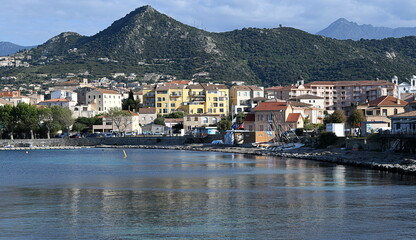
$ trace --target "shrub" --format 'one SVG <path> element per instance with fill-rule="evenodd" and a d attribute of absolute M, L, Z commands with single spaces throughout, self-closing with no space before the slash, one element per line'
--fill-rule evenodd
<path fill-rule="evenodd" d="M 335 134 L 336 133 L 328 132 L 322 132 L 319 136 L 318 140 L 318 144 L 317 148 L 325 148 L 331 145 L 335 144 L 338 138 Z"/>

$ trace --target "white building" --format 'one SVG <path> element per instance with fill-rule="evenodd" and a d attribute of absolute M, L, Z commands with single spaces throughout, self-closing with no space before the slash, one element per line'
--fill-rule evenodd
<path fill-rule="evenodd" d="M 397 89 L 398 93 L 397 96 L 401 99 L 406 100 L 408 99 L 404 99 L 405 95 L 412 94 L 416 94 L 416 75 L 413 75 L 410 81 L 410 83 L 406 82 L 401 82 L 403 83 L 398 84 L 398 77 L 396 76 L 393 77 L 392 82 L 398 85 Z"/>
<path fill-rule="evenodd" d="M 52 92 L 51 93 L 51 99 L 67 99 L 71 101 L 78 102 L 77 93 L 73 91 L 69 90 L 56 90 Z"/>
<path fill-rule="evenodd" d="M 58 106 L 64 108 L 73 109 L 73 108 L 76 104 L 77 103 L 66 99 L 49 99 L 51 100 L 46 100 L 38 103 L 38 105 L 50 107 L 54 106 Z"/>
<path fill-rule="evenodd" d="M 113 108 L 121 108 L 122 106 L 122 95 L 119 93 L 111 90 L 101 89 L 97 88 L 87 93 L 86 96 L 87 104 L 91 104 L 91 109 L 100 112 L 105 112 Z"/>

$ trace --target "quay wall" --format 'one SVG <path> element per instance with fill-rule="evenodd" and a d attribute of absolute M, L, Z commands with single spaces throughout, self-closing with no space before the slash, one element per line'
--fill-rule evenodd
<path fill-rule="evenodd" d="M 178 137 L 129 137 L 95 138 L 63 138 L 41 139 L 0 139 L 0 147 L 11 145 L 15 147 L 45 147 L 68 146 L 86 146 L 109 145 L 179 145 L 184 144 L 186 138 L 182 137 Z"/>

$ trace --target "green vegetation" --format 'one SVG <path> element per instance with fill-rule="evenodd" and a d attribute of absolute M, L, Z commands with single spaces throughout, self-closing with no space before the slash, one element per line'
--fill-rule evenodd
<path fill-rule="evenodd" d="M 185 113 L 181 111 L 176 111 L 178 112 L 173 112 L 168 114 L 163 117 L 168 118 L 172 118 L 176 119 L 179 118 L 183 118 L 185 115 Z"/>
<path fill-rule="evenodd" d="M 163 115 L 159 115 L 159 113 L 157 117 L 154 121 L 154 124 L 161 125 L 165 125 L 165 117 Z"/>
<path fill-rule="evenodd" d="M 92 131 L 93 125 L 102 125 L 103 121 L 101 120 L 103 119 L 98 116 L 93 117 L 89 118 L 85 117 L 80 117 L 76 119 L 74 124 L 72 128 L 72 130 L 79 132 L 83 132 L 83 133 Z"/>
<path fill-rule="evenodd" d="M 337 141 L 338 137 L 334 134 L 336 133 L 328 132 L 323 132 L 319 135 L 317 148 L 325 148 L 329 146 L 334 145 Z"/>
<path fill-rule="evenodd" d="M 230 130 L 232 126 L 232 121 L 230 116 L 225 116 L 218 122 L 217 127 L 218 131 L 223 131 Z"/>
<path fill-rule="evenodd" d="M 134 99 L 134 95 L 132 91 L 133 90 L 130 90 L 128 98 L 123 100 L 122 105 L 122 110 L 137 111 L 138 111 L 140 104 L 140 99 Z"/>
<path fill-rule="evenodd" d="M 335 110 L 331 115 L 327 115 L 325 116 L 324 121 L 325 124 L 330 123 L 345 123 L 347 119 L 347 118 L 344 111 L 342 110 Z"/>
<path fill-rule="evenodd" d="M 36 106 L 23 103 L 21 103 L 16 106 L 6 105 L 0 107 L 0 129 L 2 137 L 14 139 L 14 137 L 21 138 L 34 138 L 35 135 L 49 138 L 51 133 L 54 134 L 60 131 L 69 131 L 70 127 L 74 122 L 71 111 L 67 109 L 56 106 L 49 108 L 36 108 Z"/>
<path fill-rule="evenodd" d="M 348 40 L 337 40 L 307 33 L 296 29 L 283 27 L 271 29 L 246 28 L 224 33 L 210 33 L 181 23 L 148 7 L 144 7 L 135 10 L 106 29 L 91 37 L 87 37 L 72 33 L 63 33 L 36 48 L 21 54 L 31 57 L 31 68 L 0 68 L 0 76 L 18 76 L 18 82 L 28 82 L 33 80 L 36 73 L 45 73 L 52 77 L 64 76 L 64 73 L 71 72 L 76 73 L 89 71 L 92 77 L 98 77 L 116 72 L 135 72 L 139 77 L 147 73 L 159 73 L 172 75 L 182 79 L 191 79 L 195 73 L 209 72 L 209 78 L 202 78 L 197 81 L 229 82 L 240 80 L 267 86 L 293 84 L 300 75 L 307 81 L 326 80 L 370 80 L 378 78 L 388 80 L 395 74 L 401 79 L 407 78 L 416 72 L 416 37 L 409 37 L 394 39 L 352 41 Z"/>

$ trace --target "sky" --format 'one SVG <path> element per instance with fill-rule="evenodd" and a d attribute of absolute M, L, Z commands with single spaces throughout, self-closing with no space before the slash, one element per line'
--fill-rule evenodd
<path fill-rule="evenodd" d="M 246 27 L 269 28 L 277 27 L 280 25 L 297 28 L 314 34 L 341 17 L 359 24 L 371 24 L 375 26 L 394 27 L 416 27 L 416 0 L 0 0 L 0 41 L 6 41 L 25 46 L 41 44 L 62 32 L 70 31 L 89 36 L 93 35 L 109 26 L 116 20 L 123 17 L 135 9 L 144 5 L 150 5 L 158 11 L 167 15 L 183 23 L 212 32 L 225 32 Z"/>

